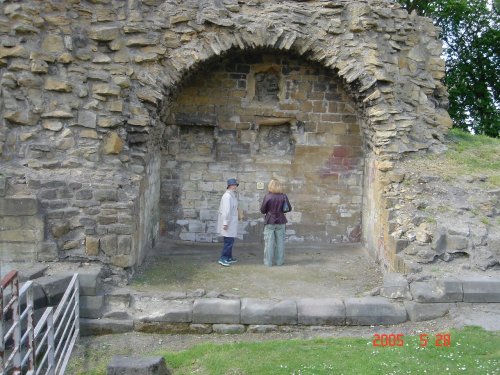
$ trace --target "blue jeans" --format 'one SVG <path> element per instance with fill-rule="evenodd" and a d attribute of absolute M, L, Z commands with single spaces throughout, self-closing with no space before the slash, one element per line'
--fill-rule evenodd
<path fill-rule="evenodd" d="M 222 252 L 220 259 L 226 261 L 232 258 L 232 250 L 235 239 L 234 237 L 223 237 L 224 239 L 223 247 Z"/>
<path fill-rule="evenodd" d="M 284 246 L 285 228 L 285 224 L 267 224 L 264 228 L 264 239 L 265 243 L 264 252 L 264 265 L 271 267 L 274 259 L 276 265 L 280 266 L 284 264 Z"/>

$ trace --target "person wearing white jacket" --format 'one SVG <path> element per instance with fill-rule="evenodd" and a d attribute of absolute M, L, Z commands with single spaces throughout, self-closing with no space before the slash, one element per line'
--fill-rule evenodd
<path fill-rule="evenodd" d="M 217 231 L 224 239 L 222 252 L 218 262 L 223 266 L 228 266 L 237 261 L 232 256 L 232 250 L 235 238 L 237 237 L 238 223 L 238 203 L 236 195 L 236 190 L 239 185 L 238 181 L 234 178 L 232 178 L 227 181 L 227 189 L 221 199 L 218 214 L 217 227 Z"/>

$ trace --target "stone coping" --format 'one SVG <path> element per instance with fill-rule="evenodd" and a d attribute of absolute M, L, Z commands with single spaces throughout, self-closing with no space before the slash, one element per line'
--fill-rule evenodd
<path fill-rule="evenodd" d="M 408 281 L 404 275 L 392 273 L 385 274 L 383 285 L 379 289 L 379 295 L 354 298 L 300 298 L 276 299 L 241 298 L 236 295 L 221 295 L 215 292 L 206 292 L 202 289 L 193 292 L 163 293 L 132 293 L 128 288 L 116 289 L 104 293 L 100 282 L 101 270 L 98 266 L 83 270 L 80 274 L 80 312 L 83 335 L 126 332 L 134 330 L 142 332 L 188 332 L 195 333 L 252 331 L 261 329 L 265 331 L 284 326 L 371 325 L 389 325 L 403 323 L 409 319 L 413 321 L 429 320 L 445 315 L 455 303 L 500 303 L 500 278 L 487 276 L 450 276 L 439 279 Z M 70 272 L 34 278 L 35 306 L 39 308 L 57 303 L 70 279 Z"/>

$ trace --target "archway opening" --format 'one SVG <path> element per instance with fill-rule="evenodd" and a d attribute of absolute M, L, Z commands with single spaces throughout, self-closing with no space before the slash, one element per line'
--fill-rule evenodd
<path fill-rule="evenodd" d="M 356 104 L 336 73 L 302 57 L 273 50 L 255 50 L 248 52 L 231 52 L 222 57 L 213 58 L 184 80 L 171 103 L 161 148 L 160 235 L 166 238 L 200 242 L 217 242 L 216 222 L 219 199 L 226 187 L 226 179 L 234 177 L 240 181 L 239 193 L 240 217 L 239 238 L 246 242 L 259 242 L 263 223 L 259 208 L 270 178 L 275 177 L 283 181 L 295 210 L 287 215 L 289 219 L 286 235 L 287 242 L 308 242 L 327 243 L 360 242 L 363 198 L 364 146 Z"/>

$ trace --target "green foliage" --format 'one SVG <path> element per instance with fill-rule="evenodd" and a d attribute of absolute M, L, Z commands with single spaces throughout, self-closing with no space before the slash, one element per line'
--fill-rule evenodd
<path fill-rule="evenodd" d="M 500 1 L 496 0 L 492 7 L 491 0 L 398 0 L 410 12 L 414 10 L 420 15 L 427 16 L 433 18 L 436 25 L 441 28 L 441 38 L 445 44 L 446 72 L 445 83 L 448 87 L 450 104 L 449 112 L 454 121 L 454 126 L 478 134 L 484 134 L 491 137 L 500 137 L 499 97 L 500 83 L 500 63 L 499 58 L 500 40 L 499 17 Z"/>
<path fill-rule="evenodd" d="M 214 344 L 203 344 L 182 352 L 165 354 L 166 361 L 174 370 L 174 374 L 352 374 L 421 374 L 425 372 L 440 373 L 456 373 L 479 374 L 495 373 L 500 365 L 500 334 L 487 332 L 479 328 L 470 327 L 460 331 L 450 331 L 451 342 L 450 346 L 436 346 L 437 334 L 428 334 L 428 342 L 426 347 L 421 347 L 420 336 L 403 336 L 404 346 L 373 347 L 373 338 L 349 338 L 273 341 L 257 343 L 240 343 L 220 345 Z"/>

